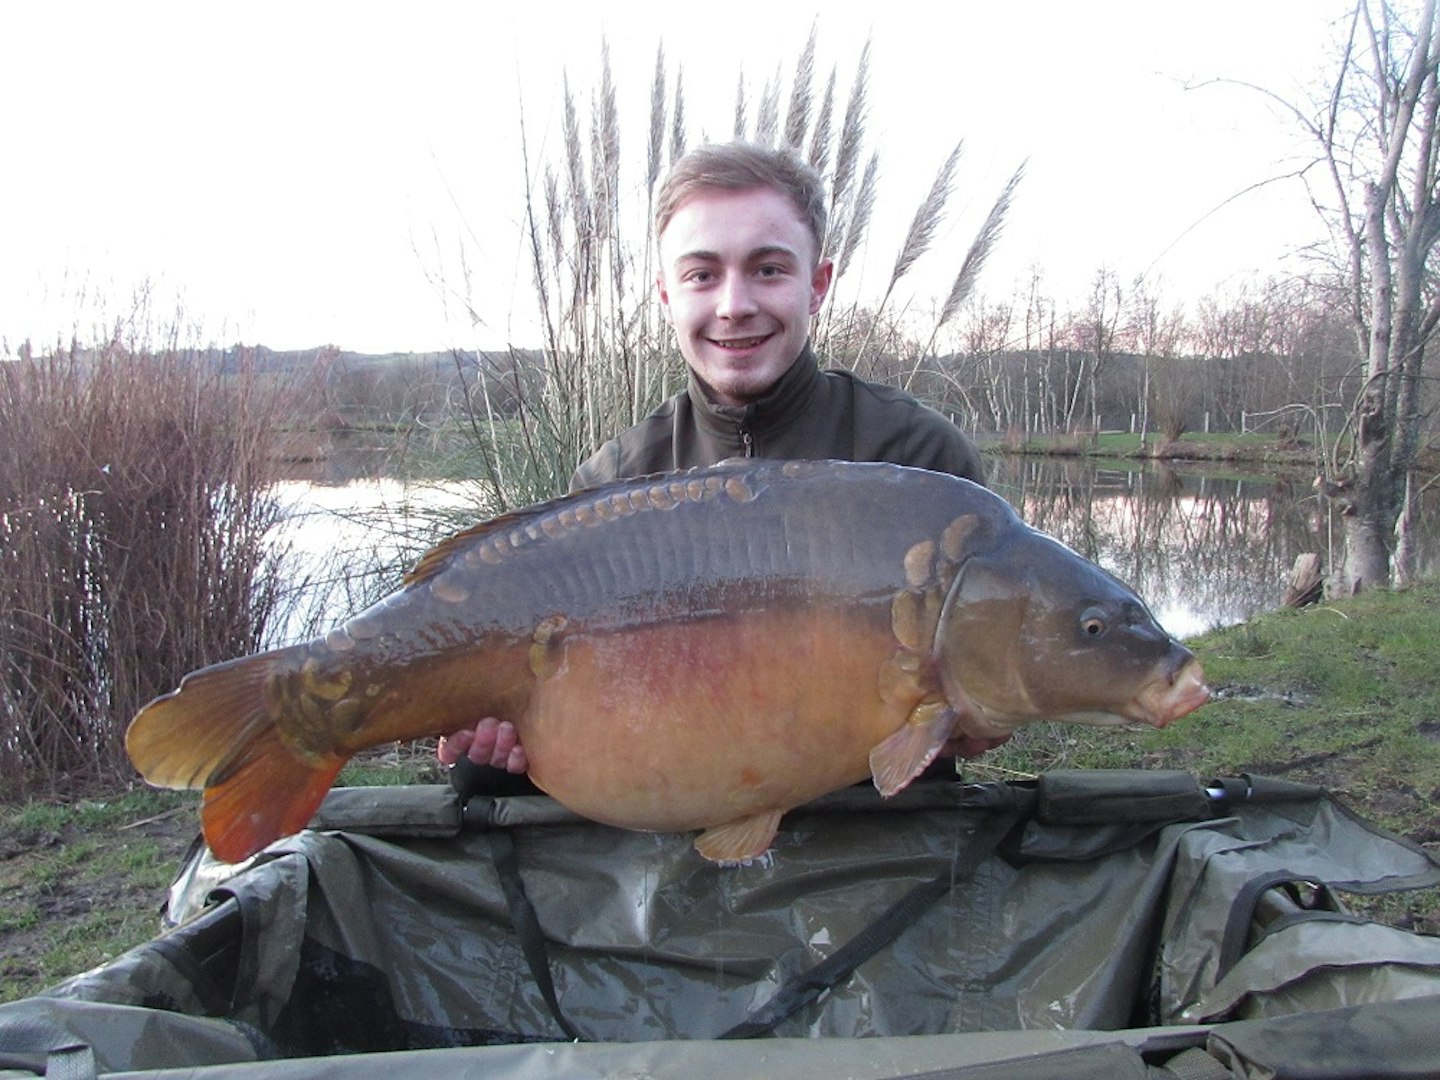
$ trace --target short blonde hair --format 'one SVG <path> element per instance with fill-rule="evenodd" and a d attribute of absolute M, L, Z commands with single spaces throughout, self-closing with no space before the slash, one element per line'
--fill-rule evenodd
<path fill-rule="evenodd" d="M 823 249 L 827 215 L 824 185 L 819 173 L 791 151 L 738 141 L 725 144 L 709 144 L 691 150 L 673 164 L 659 191 L 654 214 L 655 233 L 658 239 L 683 203 L 699 191 L 708 189 L 739 190 L 767 187 L 790 200 L 814 237 L 817 261 Z"/>

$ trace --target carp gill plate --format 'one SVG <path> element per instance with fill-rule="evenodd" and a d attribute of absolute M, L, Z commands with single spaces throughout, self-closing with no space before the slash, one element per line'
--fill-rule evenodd
<path fill-rule="evenodd" d="M 1002 737 L 1032 720 L 1166 725 L 1209 699 L 1198 660 L 1162 630 L 1132 590 L 1064 546 L 1023 524 L 1001 497 L 949 475 L 886 464 L 759 462 L 650 477 L 596 488 L 504 516 L 460 532 L 424 555 L 399 591 L 310 642 L 202 668 L 140 711 L 127 731 L 127 749 L 138 770 L 155 786 L 204 789 L 202 831 L 217 857 L 235 862 L 304 827 L 348 757 L 367 747 L 458 730 L 490 715 L 516 724 L 537 785 L 580 815 L 625 828 L 657 831 L 702 830 L 696 849 L 714 861 L 744 861 L 768 849 L 784 811 L 870 776 L 885 796 L 908 785 L 952 736 Z"/>

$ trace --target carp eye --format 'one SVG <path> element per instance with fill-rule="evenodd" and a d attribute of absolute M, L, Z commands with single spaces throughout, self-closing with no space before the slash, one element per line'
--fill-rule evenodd
<path fill-rule="evenodd" d="M 1085 636 L 1095 638 L 1102 636 L 1108 627 L 1102 611 L 1098 608 L 1091 607 L 1081 613 L 1079 625 L 1082 632 Z"/>

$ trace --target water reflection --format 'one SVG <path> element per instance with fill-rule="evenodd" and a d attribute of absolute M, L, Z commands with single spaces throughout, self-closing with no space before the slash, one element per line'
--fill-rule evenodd
<path fill-rule="evenodd" d="M 1240 475 L 1159 465 L 1106 465 L 1078 459 L 1002 457 L 991 463 L 990 482 L 1031 525 L 1057 538 L 1130 584 L 1149 604 L 1162 625 L 1181 638 L 1238 621 L 1280 605 L 1290 569 L 1300 553 L 1318 551 L 1327 567 L 1339 528 L 1311 490 L 1308 475 Z M 299 557 L 297 571 L 313 594 L 303 607 L 314 626 L 328 626 L 389 590 L 427 544 L 476 514 L 484 495 L 474 483 L 407 486 L 395 479 L 349 479 L 331 470 L 324 476 L 284 484 L 284 500 L 291 509 L 291 530 L 286 535 Z M 1421 507 L 1418 544 L 1420 573 L 1440 570 L 1436 524 L 1440 514 L 1440 491 L 1431 491 Z M 293 619 L 285 634 L 302 636 Z"/>
<path fill-rule="evenodd" d="M 1306 474 L 1240 476 L 1157 465 L 1130 467 L 1073 460 L 1011 457 L 997 462 L 991 481 L 1031 525 L 1053 535 L 1127 582 L 1147 600 L 1160 622 L 1179 637 L 1234 623 L 1281 604 L 1289 572 L 1298 554 L 1318 551 L 1327 567 L 1340 528 L 1312 491 Z M 1438 502 L 1432 495 L 1421 508 L 1420 566 L 1433 569 L 1437 558 L 1433 526 Z"/>
<path fill-rule="evenodd" d="M 283 510 L 283 519 L 269 538 L 282 559 L 283 571 L 291 586 L 279 625 L 275 626 L 266 644 L 277 646 L 304 640 L 321 633 L 399 587 L 403 575 L 433 543 L 487 515 L 476 510 L 484 501 L 477 484 L 461 482 L 414 484 L 393 477 L 357 475 L 343 480 L 330 473 L 321 479 L 284 479 L 273 490 Z"/>

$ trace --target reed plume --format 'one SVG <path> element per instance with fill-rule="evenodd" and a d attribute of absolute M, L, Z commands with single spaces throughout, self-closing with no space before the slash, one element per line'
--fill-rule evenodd
<path fill-rule="evenodd" d="M 935 325 L 936 332 L 949 322 L 972 291 L 986 260 L 997 244 L 1016 191 L 1024 173 L 1023 163 L 1011 177 L 1000 193 L 968 250 L 944 302 Z"/>
<path fill-rule="evenodd" d="M 648 291 L 656 251 L 652 211 L 666 155 L 672 164 L 689 144 L 682 67 L 669 74 L 663 45 L 657 49 L 649 86 L 643 178 L 626 188 L 622 122 L 608 48 L 602 43 L 601 74 L 585 124 L 567 75 L 563 85 L 560 150 L 534 183 L 527 154 L 526 246 L 544 344 L 538 356 L 516 349 L 502 376 L 508 391 L 491 395 L 485 386 L 470 386 L 465 398 L 486 444 L 480 456 L 496 507 L 512 507 L 553 495 L 566 488 L 571 470 L 605 438 L 635 422 L 683 382 L 685 371 Z M 879 195 L 882 156 L 866 144 L 871 44 L 866 42 L 855 63 L 839 125 L 840 73 L 833 66 L 818 99 L 814 89 L 819 32 L 813 26 L 786 84 L 780 70 L 766 80 L 758 99 L 752 99 L 743 74 L 737 75 L 733 133 L 759 143 L 783 143 L 812 163 L 828 186 L 829 218 L 821 248 L 836 260 L 830 299 L 811 331 L 819 345 L 837 342 L 836 359 L 858 363 L 888 314 L 885 309 L 897 284 L 930 246 L 954 183 L 959 147 L 950 154 L 913 220 L 878 308 L 836 307 L 837 285 L 854 277 L 871 230 Z M 998 233 L 1010 197 L 1006 194 L 968 259 L 967 280 L 972 280 Z M 897 321 L 885 333 L 900 334 Z"/>
<path fill-rule="evenodd" d="M 793 79 L 784 132 L 784 145 L 798 151 L 804 146 L 805 136 L 809 126 L 812 97 L 814 62 L 817 40 L 817 27 L 812 24 L 810 34 L 799 58 Z"/>

